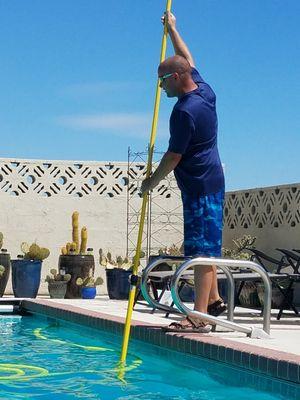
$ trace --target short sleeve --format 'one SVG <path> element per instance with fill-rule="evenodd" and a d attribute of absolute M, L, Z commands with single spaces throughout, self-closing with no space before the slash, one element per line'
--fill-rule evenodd
<path fill-rule="evenodd" d="M 199 73 L 195 68 L 192 68 L 191 74 L 194 81 L 199 87 L 199 91 L 203 98 L 210 103 L 214 105 L 216 104 L 216 96 L 213 90 L 203 79 Z"/>
<path fill-rule="evenodd" d="M 205 82 L 199 73 L 197 69 L 193 68 L 192 67 L 191 76 L 192 74 L 192 78 L 196 84 L 202 83 L 206 83 Z"/>
<path fill-rule="evenodd" d="M 184 154 L 188 147 L 192 137 L 195 129 L 193 120 L 191 116 L 186 112 L 174 109 L 171 116 L 170 121 L 170 137 L 168 151 L 180 154 Z"/>

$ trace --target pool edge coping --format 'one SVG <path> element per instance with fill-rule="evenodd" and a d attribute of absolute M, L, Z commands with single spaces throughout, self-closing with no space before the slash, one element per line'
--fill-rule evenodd
<path fill-rule="evenodd" d="M 207 334 L 186 334 L 166 333 L 161 330 L 161 325 L 154 325 L 149 323 L 132 320 L 131 336 L 135 339 L 149 342 L 156 345 L 192 355 L 202 357 L 221 362 L 270 377 L 278 378 L 285 381 L 300 384 L 300 356 L 285 352 L 264 348 L 250 344 L 241 343 Z M 40 299 L 27 299 L 21 301 L 21 305 L 25 310 L 43 314 L 51 317 L 60 319 L 97 329 L 101 329 L 122 335 L 124 327 L 125 318 L 111 315 L 74 306 L 67 304 L 55 303 L 48 300 Z"/>

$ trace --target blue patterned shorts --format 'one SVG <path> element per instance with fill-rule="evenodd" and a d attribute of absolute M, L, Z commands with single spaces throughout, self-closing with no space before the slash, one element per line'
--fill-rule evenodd
<path fill-rule="evenodd" d="M 192 256 L 221 257 L 223 214 L 224 192 L 222 189 L 219 193 L 202 196 L 192 196 L 182 193 L 184 220 L 184 252 L 186 256 Z"/>

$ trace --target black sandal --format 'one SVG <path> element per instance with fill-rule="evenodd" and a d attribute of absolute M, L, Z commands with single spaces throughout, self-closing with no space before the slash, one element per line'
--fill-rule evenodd
<path fill-rule="evenodd" d="M 187 317 L 188 324 L 183 324 L 180 322 L 172 322 L 169 326 L 165 327 L 161 327 L 165 332 L 186 333 L 209 333 L 211 330 L 211 326 L 208 325 L 203 322 L 193 318 Z"/>
<path fill-rule="evenodd" d="M 227 309 L 227 307 L 223 300 L 223 299 L 220 298 L 220 299 L 209 305 L 208 306 L 207 311 L 208 309 L 208 314 L 209 314 L 216 317 L 220 315 L 226 311 Z"/>

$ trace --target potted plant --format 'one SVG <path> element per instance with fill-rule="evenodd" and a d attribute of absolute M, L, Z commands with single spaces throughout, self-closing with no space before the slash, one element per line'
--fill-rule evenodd
<path fill-rule="evenodd" d="M 132 268 L 133 262 L 130 262 L 126 256 L 124 259 L 120 256 L 119 256 L 114 260 L 110 252 L 107 252 L 106 257 L 103 251 L 100 247 L 99 253 L 100 259 L 99 258 L 100 265 L 104 266 L 106 273 L 107 287 L 108 295 L 110 299 L 117 299 L 121 300 L 128 299 L 129 292 L 130 288 L 130 284 L 129 279 L 132 272 Z M 144 253 L 140 255 L 144 258 Z"/>
<path fill-rule="evenodd" d="M 49 249 L 41 247 L 36 243 L 31 244 L 30 246 L 26 243 L 22 243 L 21 249 L 24 255 L 18 257 L 18 259 L 11 261 L 12 269 L 12 284 L 13 288 L 14 296 L 19 298 L 22 297 L 31 298 L 35 298 L 37 295 L 40 283 L 41 273 L 41 268 L 43 260 L 47 258 L 50 253 Z"/>
<path fill-rule="evenodd" d="M 96 286 L 103 284 L 103 278 L 99 277 L 95 279 L 92 277 L 89 277 L 85 278 L 77 278 L 76 283 L 81 289 L 81 295 L 82 299 L 94 299 L 96 295 Z"/>
<path fill-rule="evenodd" d="M 62 299 L 65 297 L 67 288 L 67 284 L 70 280 L 72 275 L 68 274 L 59 274 L 56 269 L 51 269 L 50 272 L 52 276 L 48 275 L 46 277 L 45 282 L 48 282 L 48 289 L 50 296 L 50 298 L 58 298 Z"/>
<path fill-rule="evenodd" d="M 0 251 L 1 249 L 0 258 L 0 264 L 2 272 L 0 278 L 0 297 L 2 297 L 5 291 L 6 286 L 8 281 L 11 267 L 11 264 L 10 255 L 8 254 L 6 249 L 2 249 L 3 243 L 3 235 L 1 231 L 0 234 Z"/>
<path fill-rule="evenodd" d="M 95 265 L 94 258 L 92 254 L 92 249 L 88 248 L 87 247 L 88 232 L 86 227 L 82 227 L 80 240 L 79 237 L 79 214 L 76 210 L 72 215 L 72 242 L 68 242 L 61 250 L 61 254 L 59 258 L 59 268 L 60 274 L 70 274 L 71 278 L 67 285 L 67 290 L 65 298 L 81 298 L 81 291 L 76 282 L 77 278 L 81 277 L 83 279 L 92 276 L 94 273 Z"/>

